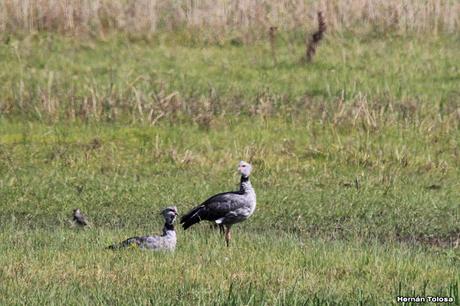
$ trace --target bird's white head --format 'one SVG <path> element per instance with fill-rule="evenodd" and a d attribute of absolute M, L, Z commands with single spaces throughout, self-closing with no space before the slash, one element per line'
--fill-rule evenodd
<path fill-rule="evenodd" d="M 248 178 L 252 170 L 252 165 L 244 161 L 240 161 L 238 168 L 238 172 L 243 176 Z"/>
<path fill-rule="evenodd" d="M 165 219 L 166 223 L 173 224 L 175 220 L 178 215 L 177 207 L 175 206 L 169 206 L 171 207 L 166 207 L 161 213 Z"/>

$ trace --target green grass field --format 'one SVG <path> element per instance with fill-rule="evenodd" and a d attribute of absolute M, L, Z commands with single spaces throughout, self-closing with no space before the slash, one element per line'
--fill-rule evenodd
<path fill-rule="evenodd" d="M 102 40 L 84 40 L 47 34 L 7 38 L 0 47 L 0 304 L 107 304 L 324 305 L 395 305 L 396 296 L 451 296 L 459 305 L 460 259 L 460 59 L 458 35 L 421 37 L 391 35 L 354 37 L 331 35 L 322 43 L 312 65 L 301 64 L 302 38 L 281 34 L 277 42 L 275 63 L 267 42 L 241 45 L 230 39 L 219 44 L 207 45 L 178 35 L 158 35 L 148 40 L 129 40 L 118 35 Z M 186 232 L 177 227 L 178 244 L 175 254 L 135 251 L 111 252 L 103 249 L 108 245 L 134 235 L 160 233 L 161 225 L 160 209 L 174 203 L 182 214 L 214 193 L 237 189 L 236 165 L 242 159 L 254 163 L 252 181 L 258 197 L 257 211 L 249 220 L 234 227 L 233 243 L 229 249 L 218 232 L 203 223 Z M 78 207 L 89 216 L 93 227 L 83 230 L 71 227 L 69 222 L 72 209 Z"/>

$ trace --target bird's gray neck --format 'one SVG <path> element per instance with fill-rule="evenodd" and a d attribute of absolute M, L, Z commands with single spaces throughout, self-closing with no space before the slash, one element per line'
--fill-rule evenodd
<path fill-rule="evenodd" d="M 174 225 L 171 223 L 166 222 L 163 229 L 163 236 L 173 235 L 173 233 L 175 237 L 175 232 Z"/>
<path fill-rule="evenodd" d="M 240 187 L 240 192 L 242 193 L 246 193 L 254 190 L 253 189 L 253 188 L 250 181 L 249 176 L 245 176 L 243 175 L 241 176 Z"/>

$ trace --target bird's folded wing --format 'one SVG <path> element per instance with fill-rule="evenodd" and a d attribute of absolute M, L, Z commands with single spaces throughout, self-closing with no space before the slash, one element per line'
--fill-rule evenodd
<path fill-rule="evenodd" d="M 232 211 L 236 210 L 244 206 L 244 202 L 240 195 L 236 192 L 227 192 L 229 193 L 224 193 L 216 195 L 212 197 L 205 201 L 202 205 L 205 205 L 206 209 L 216 215 L 216 217 L 223 217 L 228 213 Z"/>
<path fill-rule="evenodd" d="M 152 249 L 159 248 L 162 246 L 162 238 L 158 236 L 148 236 L 150 237 L 145 237 L 144 243 L 146 248 Z"/>

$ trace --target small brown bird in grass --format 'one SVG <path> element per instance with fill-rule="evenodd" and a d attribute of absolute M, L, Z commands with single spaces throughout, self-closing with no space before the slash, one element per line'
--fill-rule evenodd
<path fill-rule="evenodd" d="M 438 190 L 442 188 L 442 186 L 438 184 L 432 184 L 430 185 L 425 187 L 425 189 L 430 190 Z"/>
<path fill-rule="evenodd" d="M 73 223 L 78 226 L 83 227 L 90 225 L 86 218 L 82 213 L 79 208 L 73 210 Z"/>

